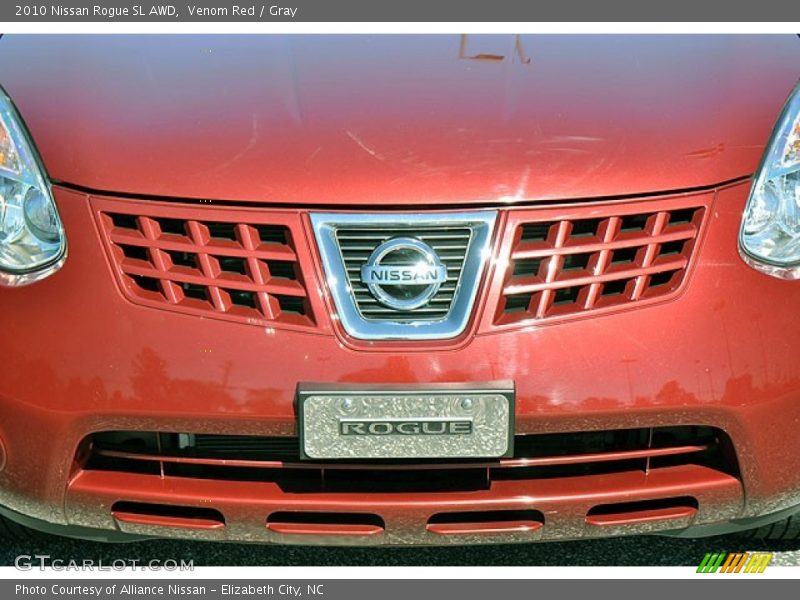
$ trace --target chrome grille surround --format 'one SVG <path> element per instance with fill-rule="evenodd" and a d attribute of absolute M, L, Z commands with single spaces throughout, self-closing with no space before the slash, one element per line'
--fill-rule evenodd
<path fill-rule="evenodd" d="M 482 274 L 487 262 L 491 237 L 497 215 L 495 211 L 409 214 L 313 213 L 311 219 L 329 287 L 343 328 L 353 338 L 367 340 L 395 340 L 447 339 L 455 337 L 463 332 L 469 320 Z M 393 237 L 412 237 L 424 241 L 436 251 L 447 268 L 448 277 L 427 305 L 413 310 L 399 311 L 384 307 L 373 297 L 361 279 L 360 269 L 376 246 Z"/>

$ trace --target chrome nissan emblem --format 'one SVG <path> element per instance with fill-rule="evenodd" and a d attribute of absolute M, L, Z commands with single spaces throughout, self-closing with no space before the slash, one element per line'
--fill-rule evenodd
<path fill-rule="evenodd" d="M 361 279 L 375 298 L 386 307 L 396 310 L 414 310 L 427 304 L 447 278 L 447 270 L 434 250 L 427 244 L 415 238 L 407 237 L 399 237 L 387 241 L 375 248 L 368 260 L 361 268 Z"/>

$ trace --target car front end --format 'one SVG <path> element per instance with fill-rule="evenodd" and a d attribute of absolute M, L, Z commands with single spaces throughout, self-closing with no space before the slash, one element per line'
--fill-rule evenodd
<path fill-rule="evenodd" d="M 784 521 L 800 508 L 800 321 L 797 317 L 800 225 L 797 76 L 800 41 L 794 37 L 443 36 L 194 38 L 12 37 L 0 39 L 0 71 L 5 92 L 3 234 L 1 238 L 0 513 L 12 521 L 66 535 L 111 540 L 163 537 L 296 544 L 453 544 L 539 541 L 647 533 L 706 535 Z"/>

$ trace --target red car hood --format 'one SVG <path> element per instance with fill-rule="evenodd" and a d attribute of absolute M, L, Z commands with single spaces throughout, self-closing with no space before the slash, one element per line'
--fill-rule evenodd
<path fill-rule="evenodd" d="M 779 110 L 800 72 L 800 40 L 793 36 L 289 36 L 192 37 L 8 36 L 0 40 L 0 80 L 26 120 L 53 180 L 101 191 L 160 196 L 282 203 L 388 205 L 481 203 L 641 194 L 716 184 L 753 173 Z"/>

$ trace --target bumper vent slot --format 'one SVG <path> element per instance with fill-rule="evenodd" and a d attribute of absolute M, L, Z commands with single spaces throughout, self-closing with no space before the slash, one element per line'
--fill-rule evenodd
<path fill-rule="evenodd" d="M 386 528 L 383 519 L 377 515 L 365 513 L 325 513 L 303 512 L 274 512 L 267 518 L 266 528 L 278 534 L 326 536 L 369 536 L 382 533 Z"/>
<path fill-rule="evenodd" d="M 207 530 L 225 527 L 225 519 L 219 511 L 212 509 L 186 506 L 155 504 L 122 501 L 115 503 L 112 507 L 112 515 L 118 523 L 127 524 Z"/>
<path fill-rule="evenodd" d="M 444 535 L 492 534 L 519 532 L 532 532 L 544 526 L 544 517 L 541 512 L 533 510 L 500 510 L 498 511 L 485 511 L 463 512 L 437 513 L 430 518 L 427 525 L 427 531 L 434 533 Z"/>
<path fill-rule="evenodd" d="M 691 497 L 679 497 L 671 498 L 624 503 L 600 505 L 591 509 L 586 516 L 586 523 L 593 526 L 604 527 L 632 525 L 665 520 L 691 519 L 698 511 L 698 503 L 696 499 Z"/>

